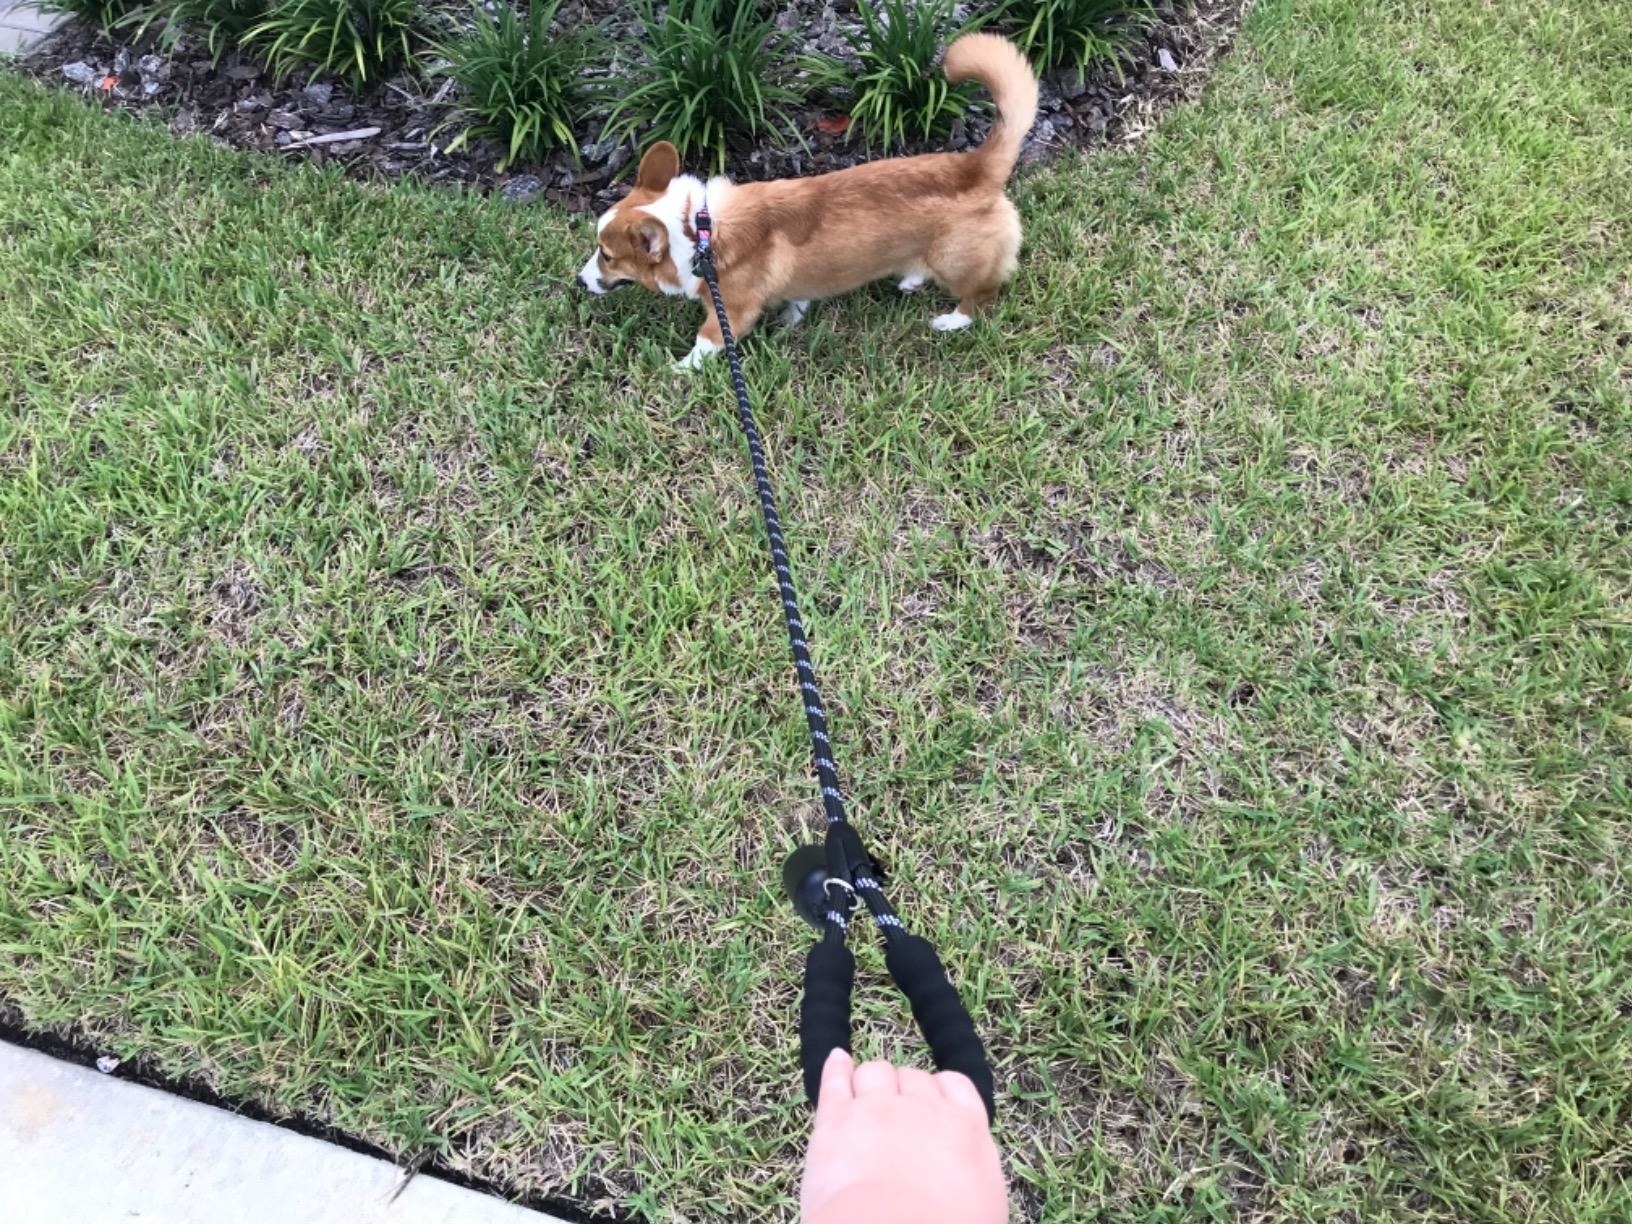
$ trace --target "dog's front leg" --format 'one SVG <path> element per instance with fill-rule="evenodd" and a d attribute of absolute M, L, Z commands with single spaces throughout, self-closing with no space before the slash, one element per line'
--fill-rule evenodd
<path fill-rule="evenodd" d="M 707 358 L 721 349 L 721 344 L 711 340 L 700 332 L 690 352 L 676 363 L 676 369 L 684 371 L 692 371 L 700 369 Z"/>
<path fill-rule="evenodd" d="M 707 357 L 724 349 L 723 337 L 717 317 L 705 289 L 704 304 L 708 313 L 698 333 L 691 352 L 677 364 L 677 369 L 692 370 L 699 369 Z M 764 302 L 727 294 L 722 290 L 728 318 L 735 338 L 739 339 L 747 333 L 763 312 Z"/>

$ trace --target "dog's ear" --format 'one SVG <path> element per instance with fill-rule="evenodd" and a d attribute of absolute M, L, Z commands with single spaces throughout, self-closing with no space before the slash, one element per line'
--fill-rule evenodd
<path fill-rule="evenodd" d="M 679 155 L 674 145 L 667 141 L 659 141 L 644 154 L 638 168 L 636 187 L 657 192 L 663 192 L 680 170 Z"/>
<path fill-rule="evenodd" d="M 649 262 L 657 263 L 667 254 L 668 236 L 666 225 L 652 217 L 642 220 L 634 230 L 634 236 L 639 248 L 643 250 Z"/>

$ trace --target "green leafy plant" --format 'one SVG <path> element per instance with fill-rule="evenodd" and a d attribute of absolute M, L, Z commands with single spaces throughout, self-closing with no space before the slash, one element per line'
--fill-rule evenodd
<path fill-rule="evenodd" d="M 104 32 L 109 32 L 116 26 L 128 22 L 140 10 L 140 0 L 40 0 L 38 6 L 43 12 L 65 16 L 95 27 Z"/>
<path fill-rule="evenodd" d="M 923 140 L 945 134 L 970 105 L 971 93 L 966 87 L 954 87 L 946 80 L 937 61 L 944 46 L 957 33 L 952 16 L 952 0 L 930 0 L 925 4 L 908 0 L 858 0 L 862 31 L 846 36 L 862 65 L 860 76 L 835 61 L 818 74 L 824 83 L 847 85 L 856 92 L 851 111 L 851 133 L 859 134 L 868 149 L 898 146 L 915 137 Z"/>
<path fill-rule="evenodd" d="M 467 35 L 438 49 L 447 63 L 440 71 L 454 78 L 461 88 L 459 118 L 467 125 L 449 147 L 456 148 L 473 136 L 492 140 L 505 148 L 497 167 L 501 171 L 516 160 L 533 160 L 555 146 L 574 144 L 577 125 L 589 110 L 591 97 L 582 69 L 600 53 L 603 43 L 598 27 L 552 31 L 561 0 L 534 0 L 524 18 L 506 4 L 493 13 L 477 7 L 474 29 Z"/>
<path fill-rule="evenodd" d="M 723 166 L 729 138 L 736 133 L 751 138 L 774 128 L 791 129 L 790 109 L 801 99 L 786 79 L 783 52 L 790 38 L 752 3 L 734 0 L 671 0 L 660 18 L 650 0 L 636 6 L 647 32 L 647 60 L 630 66 L 625 92 L 608 106 L 604 133 L 619 140 L 640 132 L 646 139 L 667 139 L 685 156 L 704 157 L 717 169 Z"/>
<path fill-rule="evenodd" d="M 1075 66 L 1080 70 L 1094 60 L 1115 57 L 1151 17 L 1151 0 L 1009 0 L 1001 12 L 1005 24 L 1011 29 L 1016 41 L 1041 67 Z"/>
<path fill-rule="evenodd" d="M 420 0 L 275 0 L 263 21 L 249 31 L 249 40 L 262 46 L 268 66 L 277 76 L 289 77 L 304 68 L 313 76 L 324 73 L 345 77 L 356 86 L 388 75 L 409 61 L 415 46 L 426 30 L 426 12 Z"/>
<path fill-rule="evenodd" d="M 156 0 L 142 11 L 142 30 L 162 23 L 164 42 L 172 44 L 184 33 L 202 34 L 213 63 L 218 63 L 226 52 L 243 44 L 254 27 L 267 17 L 270 0 Z"/>

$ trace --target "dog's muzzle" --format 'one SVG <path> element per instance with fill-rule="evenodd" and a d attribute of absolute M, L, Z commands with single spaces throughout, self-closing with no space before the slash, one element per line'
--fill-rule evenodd
<path fill-rule="evenodd" d="M 576 280 L 578 286 L 584 290 L 593 294 L 604 294 L 608 288 L 602 280 L 599 269 L 597 256 L 592 255 L 577 275 Z"/>
<path fill-rule="evenodd" d="M 581 289 L 595 295 L 603 295 L 632 283 L 630 278 L 622 278 L 609 282 L 601 277 L 598 256 L 591 256 L 576 277 L 576 283 Z"/>

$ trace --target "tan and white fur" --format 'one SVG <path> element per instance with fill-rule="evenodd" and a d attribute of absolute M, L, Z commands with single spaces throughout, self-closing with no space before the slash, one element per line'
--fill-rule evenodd
<path fill-rule="evenodd" d="M 954 40 L 945 54 L 945 75 L 954 83 L 975 79 L 987 88 L 996 103 L 997 119 L 985 141 L 974 151 L 889 159 L 809 178 L 738 184 L 680 174 L 679 156 L 671 143 L 658 142 L 642 157 L 632 192 L 599 218 L 597 248 L 577 277 L 581 286 L 598 294 L 627 283 L 703 302 L 706 316 L 684 365 L 693 368 L 722 347 L 722 334 L 702 282 L 691 270 L 696 238 L 695 214 L 707 203 L 719 280 L 733 332 L 742 337 L 772 304 L 784 303 L 783 322 L 797 325 L 813 300 L 836 296 L 883 277 L 898 278 L 901 291 L 910 293 L 932 282 L 956 295 L 957 307 L 932 319 L 932 326 L 944 332 L 966 327 L 1015 271 L 1021 240 L 1021 221 L 1003 189 L 1035 117 L 1038 93 L 1035 74 L 1015 45 L 993 34 L 975 33 Z"/>

